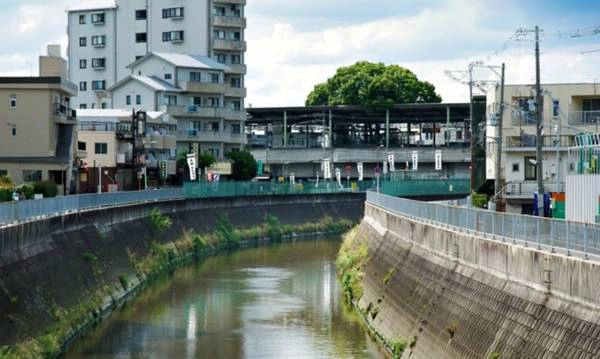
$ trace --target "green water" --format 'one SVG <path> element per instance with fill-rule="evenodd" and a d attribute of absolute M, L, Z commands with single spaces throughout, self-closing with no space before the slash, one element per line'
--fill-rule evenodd
<path fill-rule="evenodd" d="M 171 276 L 160 280 L 131 303 L 113 315 L 74 346 L 66 357 L 72 358 L 385 358 L 378 345 L 369 338 L 358 319 L 345 304 L 336 278 L 334 262 L 340 244 L 339 240 L 319 240 L 285 244 L 248 250 L 209 259 L 179 270 Z"/>

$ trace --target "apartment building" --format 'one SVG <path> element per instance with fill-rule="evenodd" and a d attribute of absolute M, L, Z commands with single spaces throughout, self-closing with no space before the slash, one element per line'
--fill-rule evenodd
<path fill-rule="evenodd" d="M 40 77 L 0 77 L 0 174 L 9 174 L 16 184 L 29 183 L 41 180 L 51 180 L 57 183 L 61 194 L 68 193 L 73 189 L 71 185 L 77 120 L 75 110 L 72 110 L 72 98 L 77 95 L 77 87 L 66 79 L 67 66 L 66 60 L 60 57 L 60 46 L 51 44 L 48 48 L 48 55 L 40 57 Z"/>
<path fill-rule="evenodd" d="M 543 176 L 545 192 L 564 192 L 565 175 L 576 170 L 577 159 L 568 150 L 575 145 L 575 136 L 584 133 L 598 133 L 600 122 L 600 85 L 589 83 L 575 84 L 543 84 L 543 121 L 542 152 Z M 505 188 L 506 210 L 510 212 L 531 214 L 533 209 L 533 193 L 537 191 L 537 169 L 536 146 L 538 139 L 536 135 L 536 110 L 534 85 L 506 85 L 505 90 L 505 108 L 503 120 L 501 177 Z M 496 139 L 498 122 L 495 115 L 498 113 L 500 92 L 499 87 L 495 92 L 488 96 L 487 105 L 488 124 L 487 129 L 487 152 L 486 177 L 490 180 L 495 179 Z"/>
<path fill-rule="evenodd" d="M 78 188 L 79 192 L 97 192 L 100 184 L 103 192 L 112 189 L 134 189 L 138 187 L 137 172 L 143 167 L 150 186 L 157 187 L 160 179 L 164 183 L 168 183 L 171 176 L 176 175 L 176 138 L 175 133 L 177 126 L 177 121 L 164 112 L 156 111 L 147 112 L 146 132 L 145 136 L 134 138 L 132 131 L 133 123 L 133 111 L 124 109 L 87 109 L 78 111 L 79 127 L 77 144 L 79 161 L 78 166 L 79 173 Z"/>
<path fill-rule="evenodd" d="M 246 45 L 244 38 L 244 30 L 246 26 L 244 15 L 245 0 L 204 0 L 175 2 L 171 0 L 100 0 L 91 2 L 83 2 L 68 9 L 69 67 L 69 77 L 80 89 L 79 95 L 74 101 L 74 105 L 79 108 L 110 108 L 114 107 L 105 90 L 131 74 L 128 65 L 150 52 L 183 53 L 209 57 L 229 66 L 231 70 L 226 80 L 239 81 L 242 88 L 246 71 L 244 60 Z"/>
<path fill-rule="evenodd" d="M 247 140 L 244 134 L 245 112 L 243 108 L 243 100 L 247 92 L 242 86 L 240 77 L 232 74 L 230 68 L 211 58 L 205 56 L 170 53 L 151 52 L 128 66 L 132 73 L 108 89 L 114 106 L 118 108 L 133 109 L 141 108 L 154 111 L 165 111 L 177 121 L 177 148 L 181 151 L 188 151 L 196 143 L 200 152 L 211 152 L 217 158 L 222 159 L 225 154 L 233 150 L 238 150 L 247 144 Z"/>

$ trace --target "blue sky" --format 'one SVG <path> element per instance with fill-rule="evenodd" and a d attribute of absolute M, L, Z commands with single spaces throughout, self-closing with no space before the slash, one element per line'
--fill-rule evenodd
<path fill-rule="evenodd" d="M 471 60 L 483 59 L 492 64 L 506 62 L 509 83 L 531 82 L 533 73 L 533 43 L 527 40 L 514 43 L 498 56 L 491 56 L 518 28 L 539 25 L 545 30 L 542 45 L 542 79 L 549 82 L 569 82 L 600 81 L 600 53 L 580 54 L 586 50 L 600 49 L 600 35 L 574 39 L 566 35 L 576 30 L 600 26 L 600 1 L 462 0 L 248 0 L 246 11 L 249 26 L 246 33 L 248 73 L 246 85 L 248 89 L 248 103 L 257 106 L 300 105 L 315 83 L 323 81 L 334 73 L 336 68 L 360 60 L 377 61 L 402 65 L 412 70 L 421 78 L 434 83 L 446 102 L 467 101 L 467 92 L 464 86 L 451 80 L 444 74 L 444 70 L 465 69 Z M 37 57 L 48 43 L 61 43 L 66 48 L 66 16 L 63 10 L 70 4 L 84 0 L 24 0 L 16 1 L 0 0 L 0 32 L 13 35 L 4 37 L 0 50 L 0 75 L 29 75 L 31 65 L 36 73 Z"/>

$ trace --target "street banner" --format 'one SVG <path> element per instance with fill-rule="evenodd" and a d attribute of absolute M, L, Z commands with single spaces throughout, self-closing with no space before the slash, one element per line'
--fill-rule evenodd
<path fill-rule="evenodd" d="M 332 178 L 331 168 L 331 164 L 329 159 L 325 159 L 324 161 L 323 159 L 323 167 L 324 179 L 327 180 L 331 180 Z"/>
<path fill-rule="evenodd" d="M 195 154 L 192 153 L 187 155 L 187 161 L 189 168 L 190 176 L 190 180 L 194 182 L 197 178 L 196 169 L 197 171 L 197 162 Z"/>
<path fill-rule="evenodd" d="M 343 185 L 341 183 L 341 169 L 337 168 L 335 169 L 336 181 L 338 182 L 338 186 L 339 186 Z"/>
<path fill-rule="evenodd" d="M 364 163 L 361 162 L 357 163 L 358 181 L 363 181 L 364 175 L 364 171 L 363 164 Z"/>
<path fill-rule="evenodd" d="M 384 175 L 388 174 L 388 163 L 389 162 L 385 161 L 383 163 L 383 173 Z"/>
<path fill-rule="evenodd" d="M 442 151 L 440 150 L 436 150 L 435 155 L 435 170 L 437 171 L 441 171 L 442 169 Z"/>
<path fill-rule="evenodd" d="M 418 151 L 413 151 L 412 154 L 412 169 L 413 171 L 417 171 L 418 169 Z"/>
<path fill-rule="evenodd" d="M 392 172 L 396 171 L 395 170 L 395 156 L 392 152 L 391 154 L 388 154 L 389 171 Z"/>

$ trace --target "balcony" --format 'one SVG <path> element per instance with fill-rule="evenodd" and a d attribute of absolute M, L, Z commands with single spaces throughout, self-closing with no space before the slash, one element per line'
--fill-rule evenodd
<path fill-rule="evenodd" d="M 76 120 L 76 111 L 69 108 L 59 103 L 55 103 L 53 106 L 53 117 L 55 122 L 63 124 L 75 124 Z"/>
<path fill-rule="evenodd" d="M 514 126 L 536 126 L 536 112 L 519 110 L 512 111 L 511 124 Z"/>
<path fill-rule="evenodd" d="M 231 4 L 242 5 L 246 5 L 246 0 L 214 0 L 212 1 L 216 4 Z"/>
<path fill-rule="evenodd" d="M 213 39 L 213 49 L 215 50 L 228 51 L 246 51 L 247 46 L 245 41 L 237 40 L 215 39 Z"/>
<path fill-rule="evenodd" d="M 223 83 L 216 83 L 193 81 L 183 82 L 183 89 L 188 92 L 195 93 L 222 94 L 225 90 L 227 86 Z"/>
<path fill-rule="evenodd" d="M 222 117 L 223 117 L 228 120 L 245 120 L 246 116 L 245 111 L 241 110 L 229 109 L 222 109 Z"/>
<path fill-rule="evenodd" d="M 589 126 L 597 126 L 600 122 L 600 111 L 573 111 L 569 113 L 569 119 L 568 121 L 570 125 Z"/>
<path fill-rule="evenodd" d="M 116 155 L 116 163 L 119 165 L 128 165 L 132 164 L 132 160 L 133 156 L 132 157 L 132 152 L 128 151 L 130 152 L 117 152 Z"/>
<path fill-rule="evenodd" d="M 167 150 L 176 148 L 177 137 L 172 135 L 150 135 L 147 140 L 144 144 L 144 149 L 155 150 Z"/>
<path fill-rule="evenodd" d="M 231 69 L 225 73 L 232 74 L 239 74 L 243 75 L 247 73 L 247 67 L 246 65 L 238 64 L 225 64 Z"/>
<path fill-rule="evenodd" d="M 535 150 L 537 143 L 537 137 L 534 135 L 529 135 L 525 134 L 519 137 L 506 137 L 503 144 L 506 151 L 512 151 Z M 548 136 L 543 136 L 543 140 L 542 147 L 546 150 L 556 150 L 557 145 L 562 149 L 566 149 L 575 145 L 574 136 L 563 135 L 558 138 L 556 136 L 550 135 Z"/>
<path fill-rule="evenodd" d="M 242 134 L 236 133 L 217 131 L 201 131 L 194 129 L 188 129 L 190 130 L 179 131 L 177 136 L 178 141 L 189 141 L 211 143 L 224 143 L 239 144 L 241 143 L 246 144 L 247 142 L 246 136 Z"/>
<path fill-rule="evenodd" d="M 239 88 L 231 87 L 227 87 L 225 90 L 225 96 L 230 97 L 237 97 L 242 98 L 246 97 L 247 93 L 247 92 L 246 88 Z"/>
<path fill-rule="evenodd" d="M 505 195 L 507 199 L 533 199 L 533 194 L 538 191 L 538 185 L 536 180 L 530 180 L 528 181 L 513 181 L 509 182 L 505 188 Z M 565 192 L 565 183 L 563 182 L 558 183 L 554 182 L 550 182 L 544 181 L 544 190 L 546 193 L 551 192 Z"/>
<path fill-rule="evenodd" d="M 222 117 L 222 108 L 205 107 L 201 107 L 196 105 L 190 105 L 188 106 L 168 106 L 168 111 L 170 115 L 177 117 L 191 117 L 214 118 L 218 118 Z"/>
<path fill-rule="evenodd" d="M 226 27 L 241 28 L 245 28 L 246 26 L 246 18 L 238 16 L 213 16 L 213 26 Z"/>

